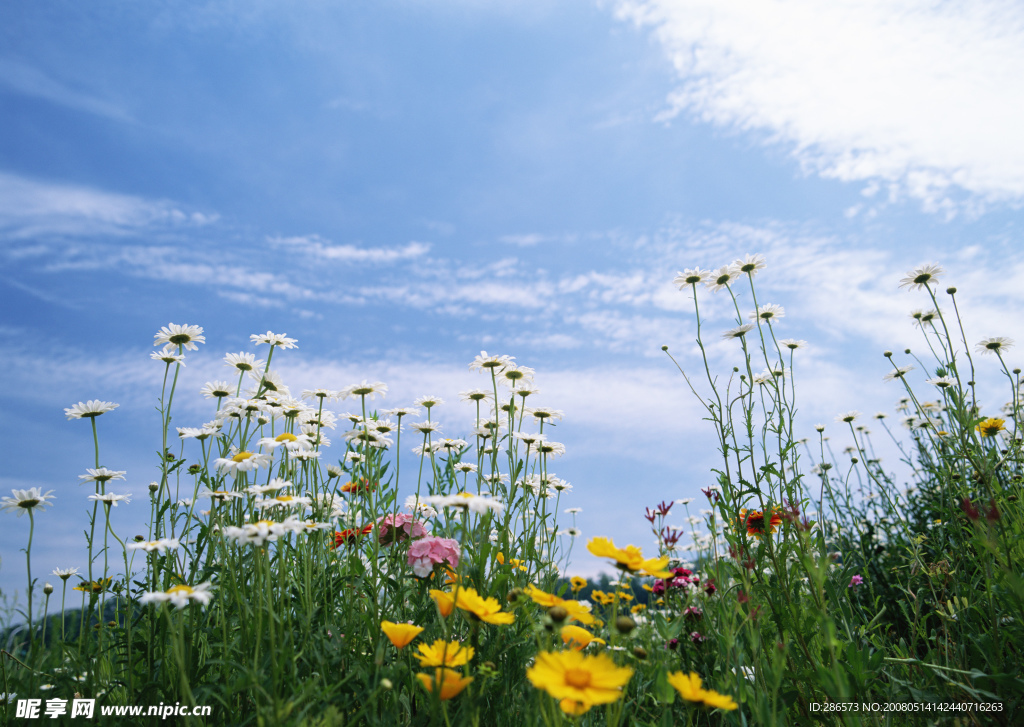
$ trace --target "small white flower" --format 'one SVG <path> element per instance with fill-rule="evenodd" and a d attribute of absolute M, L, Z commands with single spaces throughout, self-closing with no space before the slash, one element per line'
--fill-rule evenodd
<path fill-rule="evenodd" d="M 901 279 L 899 287 L 906 287 L 912 290 L 915 289 L 927 288 L 931 282 L 937 282 L 937 278 L 945 272 L 938 264 L 926 264 L 913 269 L 907 276 Z"/>
<path fill-rule="evenodd" d="M 204 606 L 209 603 L 213 595 L 209 590 L 212 584 L 207 582 L 199 584 L 193 587 L 184 584 L 180 584 L 172 587 L 165 592 L 147 592 L 140 597 L 139 602 L 143 604 L 169 602 L 179 609 L 183 609 L 192 601 Z"/>
<path fill-rule="evenodd" d="M 154 336 L 154 346 L 165 344 L 169 346 L 181 346 L 187 350 L 198 350 L 197 343 L 206 343 L 202 327 L 193 325 L 180 325 L 172 323 L 163 327 Z"/>
<path fill-rule="evenodd" d="M 749 314 L 748 318 L 755 321 L 759 319 L 765 321 L 774 320 L 785 317 L 785 311 L 782 306 L 774 304 L 765 304 L 760 306 L 754 311 Z"/>
<path fill-rule="evenodd" d="M 86 418 L 94 418 L 119 407 L 119 404 L 97 400 L 90 400 L 86 402 L 80 402 L 69 408 L 63 409 L 68 420 Z"/>
<path fill-rule="evenodd" d="M 101 467 L 97 469 L 87 469 L 85 475 L 79 475 L 79 479 L 85 482 L 105 482 L 113 480 L 125 480 L 126 471 L 116 471 L 110 470 L 105 467 Z"/>
<path fill-rule="evenodd" d="M 15 511 L 19 517 L 26 512 L 37 510 L 42 511 L 48 506 L 53 504 L 47 501 L 55 498 L 51 495 L 52 489 L 44 494 L 39 487 L 33 487 L 27 490 L 12 489 L 12 496 L 0 499 L 0 509 Z"/>
<path fill-rule="evenodd" d="M 1006 337 L 989 337 L 981 340 L 976 346 L 976 352 L 983 354 L 988 354 L 992 353 L 999 354 L 1010 348 L 1014 345 L 1014 341 Z"/>
<path fill-rule="evenodd" d="M 905 366 L 901 367 L 898 367 L 884 375 L 883 380 L 887 381 L 891 381 L 902 378 L 910 371 L 914 370 L 915 366 Z"/>
<path fill-rule="evenodd" d="M 839 415 L 835 417 L 835 421 L 839 423 L 850 423 L 856 420 L 860 415 L 860 411 L 853 410 Z"/>
<path fill-rule="evenodd" d="M 269 331 L 264 334 L 252 334 L 250 337 L 251 342 L 256 345 L 265 344 L 275 347 L 286 349 L 297 348 L 297 339 L 288 338 L 285 334 L 276 334 Z"/>
<path fill-rule="evenodd" d="M 747 323 L 749 324 L 744 324 L 729 330 L 722 334 L 722 338 L 726 339 L 739 338 L 743 337 L 748 332 L 754 328 L 754 324 Z"/>
<path fill-rule="evenodd" d="M 105 493 L 103 494 L 96 494 L 88 496 L 88 499 L 93 501 L 102 502 L 108 506 L 117 507 L 119 502 L 130 503 L 131 499 L 131 493 L 127 493 L 120 495 L 113 493 Z"/>
<path fill-rule="evenodd" d="M 150 357 L 153 360 L 159 360 L 168 364 L 179 363 L 183 368 L 185 365 L 185 356 L 178 353 L 178 348 L 171 344 L 167 344 L 164 348 L 159 351 L 151 352 Z"/>
<path fill-rule="evenodd" d="M 677 286 L 682 290 L 689 286 L 693 286 L 705 282 L 712 273 L 707 270 L 703 270 L 699 267 L 692 269 L 687 269 L 677 274 L 672 283 Z"/>
<path fill-rule="evenodd" d="M 154 552 L 152 551 L 162 552 L 168 549 L 175 549 L 181 546 L 178 539 L 174 538 L 163 538 L 153 541 L 134 542 L 126 545 L 126 550 L 144 550 L 147 552 Z"/>

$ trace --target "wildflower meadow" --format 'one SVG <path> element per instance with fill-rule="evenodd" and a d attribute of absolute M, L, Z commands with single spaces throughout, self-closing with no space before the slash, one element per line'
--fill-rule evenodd
<path fill-rule="evenodd" d="M 2 500 L 4 527 L 24 529 L 25 552 L 2 554 L 9 569 L 24 556 L 25 588 L 3 633 L 0 712 L 5 724 L 96 722 L 265 725 L 515 725 L 1022 725 L 1024 609 L 1020 368 L 1012 368 L 1012 340 L 978 337 L 962 325 L 956 294 L 937 265 L 919 266 L 901 284 L 928 306 L 914 314 L 923 341 L 883 352 L 901 411 L 869 417 L 850 410 L 801 439 L 799 368 L 804 341 L 776 337 L 783 306 L 765 302 L 771 271 L 759 254 L 713 270 L 687 269 L 673 281 L 692 304 L 702 368 L 679 368 L 679 383 L 699 400 L 720 456 L 695 499 L 678 495 L 631 514 L 648 520 L 657 546 L 617 543 L 613 533 L 578 539 L 576 508 L 587 500 L 554 472 L 566 448 L 554 438 L 565 413 L 545 406 L 533 382 L 539 374 L 511 356 L 482 353 L 469 364 L 459 403 L 431 396 L 393 404 L 382 381 L 292 392 L 274 365 L 299 353 L 296 340 L 273 332 L 251 335 L 251 350 L 224 355 L 226 378 L 190 392 L 177 385 L 185 359 L 213 355 L 201 326 L 169 324 L 154 335 L 153 365 L 163 367 L 163 386 L 154 396 L 156 476 L 144 496 L 129 502 L 120 485 L 130 477 L 109 456 L 104 423 L 118 414 L 118 403 L 84 399 L 66 408 L 67 423 L 95 445 L 78 478 L 89 490 L 14 490 Z M 65 567 L 45 574 L 33 568 L 32 551 L 55 497 L 83 499 L 86 536 Z M 735 308 L 735 327 L 724 333 L 701 326 L 701 303 L 715 295 Z M 138 537 L 114 530 L 110 513 L 117 507 L 149 508 L 148 532 Z M 450 406 L 472 407 L 475 427 L 448 437 L 439 422 Z M 585 579 L 572 571 L 574 547 L 604 560 L 607 576 Z M 208 420 L 183 422 L 174 407 L 185 397 L 206 399 Z M 979 380 L 1001 382 L 1005 402 L 982 407 L 974 396 Z M 733 367 L 714 371 L 704 349 L 723 340 L 733 351 Z M 904 459 L 885 467 L 875 451 L 884 438 Z M 124 711 L 138 705 L 171 709 L 157 714 Z M 666 346 L 666 367 L 678 361 Z"/>

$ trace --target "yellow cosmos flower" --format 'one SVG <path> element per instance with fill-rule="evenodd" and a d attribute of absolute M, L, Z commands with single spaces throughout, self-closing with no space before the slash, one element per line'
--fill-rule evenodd
<path fill-rule="evenodd" d="M 501 611 L 500 603 L 493 597 L 485 598 L 479 595 L 474 588 L 461 587 L 456 590 L 454 597 L 454 604 L 460 609 L 469 613 L 482 621 L 492 624 L 506 625 L 514 622 L 515 618 L 514 614 Z"/>
<path fill-rule="evenodd" d="M 591 592 L 591 597 L 601 605 L 609 605 L 615 602 L 615 596 L 599 590 L 595 590 Z"/>
<path fill-rule="evenodd" d="M 597 557 L 606 557 L 614 560 L 617 567 L 621 569 L 632 573 L 639 572 L 658 578 L 670 578 L 673 574 L 665 569 L 669 561 L 669 556 L 655 559 L 644 559 L 641 550 L 635 546 L 629 545 L 622 549 L 616 547 L 612 540 L 602 537 L 594 537 L 587 543 L 587 550 Z"/>
<path fill-rule="evenodd" d="M 588 582 L 584 578 L 577 576 L 573 576 L 570 581 L 572 593 L 573 591 L 575 593 L 580 591 L 586 587 Z"/>
<path fill-rule="evenodd" d="M 381 625 L 381 629 L 396 648 L 402 649 L 418 636 L 424 629 L 409 623 L 396 623 L 388 621 L 382 621 Z"/>
<path fill-rule="evenodd" d="M 592 642 L 603 644 L 607 643 L 603 640 L 594 636 L 586 630 L 578 626 L 572 625 L 566 625 L 561 628 L 560 633 L 563 641 L 568 647 L 577 651 L 581 651 Z"/>
<path fill-rule="evenodd" d="M 585 624 L 591 624 L 595 621 L 588 607 L 578 601 L 563 599 L 555 595 L 547 593 L 530 584 L 525 590 L 534 602 L 544 607 L 549 608 L 556 606 L 561 606 L 567 611 L 569 620 L 577 620 Z"/>
<path fill-rule="evenodd" d="M 631 613 L 636 614 L 640 613 L 648 607 L 645 604 L 639 603 L 631 607 Z"/>
<path fill-rule="evenodd" d="M 429 594 L 438 606 L 440 612 L 443 617 L 448 617 L 453 610 L 455 601 L 452 594 L 436 589 L 430 589 Z"/>
<path fill-rule="evenodd" d="M 703 690 L 701 677 L 696 672 L 691 672 L 687 675 L 682 672 L 674 672 L 667 675 L 667 680 L 680 694 L 684 700 L 701 704 L 712 709 L 718 708 L 730 711 L 738 708 L 737 704 L 729 695 L 723 695 L 712 690 Z"/>
<path fill-rule="evenodd" d="M 527 677 L 536 688 L 543 689 L 560 702 L 561 709 L 570 714 L 582 714 L 594 705 L 615 702 L 623 696 L 622 689 L 632 677 L 633 669 L 626 667 L 618 667 L 612 659 L 603 653 L 592 656 L 586 656 L 576 651 L 542 652 L 537 654 L 535 664 L 526 671 Z"/>
<path fill-rule="evenodd" d="M 441 700 L 448 700 L 458 695 L 473 681 L 473 677 L 464 677 L 456 670 L 445 668 L 434 669 L 434 674 L 424 673 L 417 674 L 416 676 L 426 690 L 432 693 L 438 693 Z"/>
<path fill-rule="evenodd" d="M 458 642 L 446 642 L 442 640 L 436 640 L 432 645 L 420 644 L 418 648 L 420 653 L 413 655 L 419 660 L 421 667 L 450 667 L 461 666 L 469 662 L 474 656 L 474 649 L 469 646 L 464 646 Z"/>
<path fill-rule="evenodd" d="M 103 592 L 111 583 L 112 581 L 111 577 L 97 581 L 83 581 L 77 586 L 73 587 L 73 590 L 96 594 Z"/>
<path fill-rule="evenodd" d="M 1000 418 L 987 418 L 979 423 L 976 427 L 976 431 L 980 433 L 982 437 L 993 437 L 1005 430 L 1005 420 Z"/>

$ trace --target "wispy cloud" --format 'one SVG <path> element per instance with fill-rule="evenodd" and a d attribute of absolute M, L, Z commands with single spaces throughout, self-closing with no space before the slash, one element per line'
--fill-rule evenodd
<path fill-rule="evenodd" d="M 419 258 L 427 254 L 431 248 L 430 244 L 413 241 L 403 246 L 395 248 L 366 248 L 345 244 L 334 244 L 316 234 L 311 235 L 284 237 L 268 237 L 268 242 L 273 245 L 287 249 L 291 252 L 322 260 L 387 264 Z"/>
<path fill-rule="evenodd" d="M 217 216 L 196 211 L 186 212 L 171 202 L 109 192 L 84 186 L 46 182 L 0 172 L 0 237 L 21 240 L 57 235 L 64 236 L 120 235 L 137 233 L 158 226 L 189 227 L 204 226 L 216 221 Z"/>
<path fill-rule="evenodd" d="M 939 3 L 928 0 L 838 0 L 824 3 L 813 0 L 747 0 L 725 3 L 714 0 L 624 0 L 618 4 L 619 16 L 654 29 L 683 82 L 671 97 L 666 119 L 683 111 L 719 126 L 766 133 L 766 143 L 784 143 L 807 170 L 845 181 L 866 181 L 869 196 L 887 189 L 890 200 L 908 195 L 923 201 L 925 209 L 953 214 L 967 193 L 969 207 L 992 201 L 1020 202 L 1024 197 L 1024 99 L 1017 91 L 1024 73 L 1024 6 L 1003 0 L 961 0 Z"/>
<path fill-rule="evenodd" d="M 85 91 L 78 90 L 51 77 L 35 67 L 20 61 L 9 59 L 0 59 L 0 85 L 11 91 L 38 98 L 64 106 L 121 122 L 132 122 L 132 118 L 124 109 L 112 102 L 95 96 Z"/>

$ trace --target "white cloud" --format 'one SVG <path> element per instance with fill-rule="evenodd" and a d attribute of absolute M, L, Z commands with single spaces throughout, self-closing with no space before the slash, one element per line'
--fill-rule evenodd
<path fill-rule="evenodd" d="M 20 240 L 55 235 L 85 236 L 94 235 L 125 235 L 157 227 L 189 227 L 204 226 L 216 221 L 217 216 L 196 212 L 185 212 L 170 202 L 108 192 L 78 185 L 45 182 L 0 172 L 0 236 Z"/>
<path fill-rule="evenodd" d="M 273 245 L 285 248 L 291 251 L 319 259 L 349 262 L 392 263 L 418 258 L 427 254 L 431 246 L 426 243 L 413 241 L 401 247 L 395 248 L 363 248 L 346 244 L 336 245 L 318 235 L 314 234 L 305 236 L 279 237 L 269 237 L 268 241 Z"/>
<path fill-rule="evenodd" d="M 131 122 L 132 118 L 127 112 L 115 104 L 82 91 L 76 90 L 52 78 L 37 68 L 12 59 L 0 59 L 0 85 L 19 93 L 44 99 L 51 102 L 121 122 Z"/>
<path fill-rule="evenodd" d="M 1024 72 L 1024 5 L 1006 0 L 957 0 L 939 3 L 928 0 L 740 0 L 621 0 L 618 15 L 655 30 L 683 82 L 671 98 L 670 116 L 684 110 L 706 121 L 734 129 L 767 132 L 769 142 L 783 142 L 806 168 L 843 181 L 866 181 L 887 186 L 891 196 L 909 195 L 923 201 L 927 209 L 954 212 L 954 199 L 968 192 L 974 205 L 990 201 L 1019 202 L 1024 196 L 1024 95 L 1018 92 Z"/>

